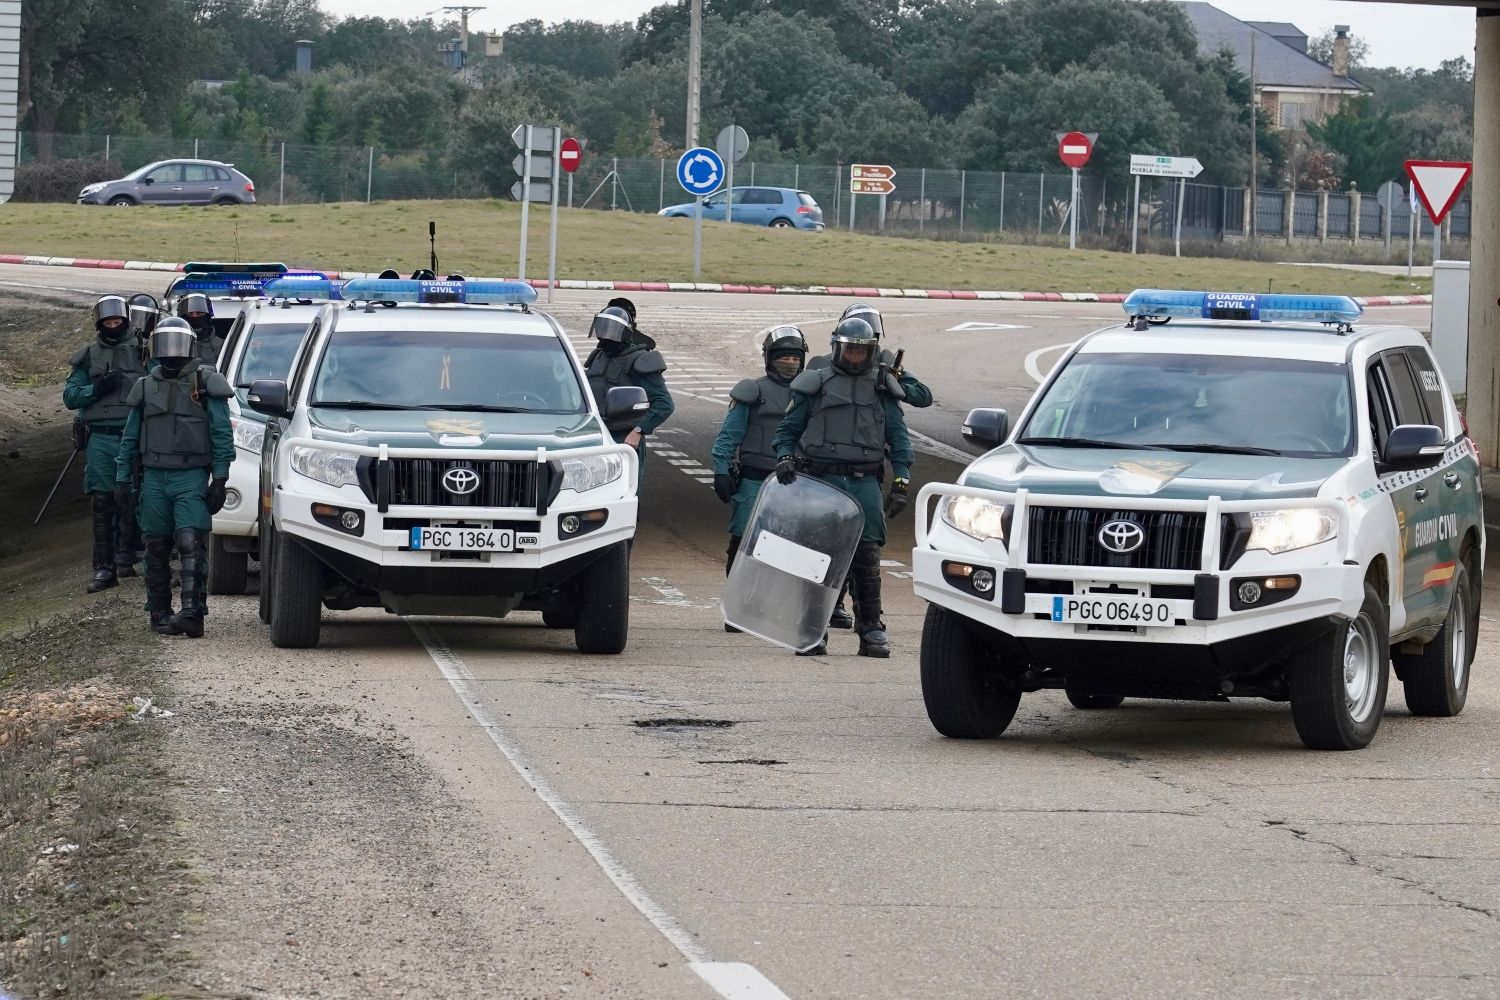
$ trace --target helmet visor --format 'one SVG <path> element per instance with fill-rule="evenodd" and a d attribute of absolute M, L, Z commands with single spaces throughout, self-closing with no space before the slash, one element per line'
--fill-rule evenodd
<path fill-rule="evenodd" d="M 628 318 L 620 308 L 614 307 L 600 312 L 594 318 L 589 331 L 589 336 L 603 341 L 624 342 L 630 337 L 631 329 Z"/>
<path fill-rule="evenodd" d="M 152 337 L 152 357 L 162 360 L 187 359 L 194 355 L 195 338 L 190 331 L 173 326 L 157 328 Z"/>

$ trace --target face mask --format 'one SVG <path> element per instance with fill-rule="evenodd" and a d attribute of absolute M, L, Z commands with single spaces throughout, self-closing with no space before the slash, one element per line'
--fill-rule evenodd
<path fill-rule="evenodd" d="M 98 331 L 98 335 L 102 341 L 111 345 L 119 343 L 124 337 L 127 331 L 126 325 L 123 322 L 113 327 L 107 326 L 102 326 Z"/>
<path fill-rule="evenodd" d="M 160 362 L 162 372 L 166 377 L 175 379 L 180 375 L 187 359 L 175 359 L 162 359 Z"/>
<path fill-rule="evenodd" d="M 771 366 L 776 373 L 787 379 L 795 377 L 802 369 L 802 359 L 796 355 L 781 355 L 771 360 Z"/>

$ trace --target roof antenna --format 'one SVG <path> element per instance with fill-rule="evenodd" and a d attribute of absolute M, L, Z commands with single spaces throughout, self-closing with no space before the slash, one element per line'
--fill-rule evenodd
<path fill-rule="evenodd" d="M 438 273 L 438 260 L 435 249 L 435 239 L 436 227 L 434 219 L 429 221 L 430 261 L 430 269 L 434 274 Z"/>

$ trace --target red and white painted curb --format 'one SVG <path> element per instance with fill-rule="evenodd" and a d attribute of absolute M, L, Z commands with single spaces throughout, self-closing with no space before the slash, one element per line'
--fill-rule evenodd
<path fill-rule="evenodd" d="M 953 300 L 1100 303 L 1122 303 L 1128 293 L 1003 291 L 955 289 L 891 288 L 851 286 L 784 286 L 757 284 L 686 282 L 562 280 L 556 282 L 557 289 L 572 290 L 629 292 L 689 292 L 780 295 L 820 295 L 863 298 L 907 298 Z M 9 254 L 0 254 L 0 264 L 15 264 L 165 272 L 180 272 L 185 265 L 179 263 L 133 261 Z M 1432 304 L 1431 294 L 1421 295 L 1356 297 L 1356 301 L 1364 307 Z M 330 278 L 376 278 L 379 272 L 323 271 Z M 528 283 L 539 289 L 546 289 L 548 281 L 529 279 Z"/>

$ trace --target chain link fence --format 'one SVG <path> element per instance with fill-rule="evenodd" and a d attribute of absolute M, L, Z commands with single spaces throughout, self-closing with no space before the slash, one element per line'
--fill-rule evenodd
<path fill-rule="evenodd" d="M 72 201 L 83 184 L 116 178 L 155 160 L 192 157 L 230 163 L 254 180 L 258 202 L 272 205 L 350 201 L 506 197 L 515 178 L 506 164 L 477 170 L 446 150 L 396 150 L 378 146 L 355 147 L 272 141 L 248 142 L 141 135 L 118 136 L 20 133 L 17 201 Z M 1083 245 L 1120 249 L 1174 241 L 1181 213 L 1181 238 L 1189 244 L 1258 238 L 1347 243 L 1408 237 L 1431 238 L 1433 229 L 1424 212 L 1413 220 L 1405 200 L 1388 213 L 1372 196 L 1340 192 L 1258 190 L 1248 225 L 1249 196 L 1244 188 L 1186 183 L 1164 178 L 1140 178 L 1138 209 L 1135 178 L 1084 173 L 1080 176 L 1079 233 Z M 886 197 L 848 193 L 849 165 L 745 161 L 734 165 L 734 186 L 790 187 L 811 194 L 822 209 L 827 228 L 948 239 L 983 239 L 1001 234 L 1012 240 L 1066 243 L 1070 227 L 1070 172 L 971 171 L 896 165 L 895 191 Z M 693 201 L 676 184 L 675 158 L 626 158 L 589 152 L 576 172 L 563 178 L 559 202 L 573 207 L 649 213 Z M 1447 239 L 1468 239 L 1472 205 L 1466 192 L 1444 226 Z"/>

